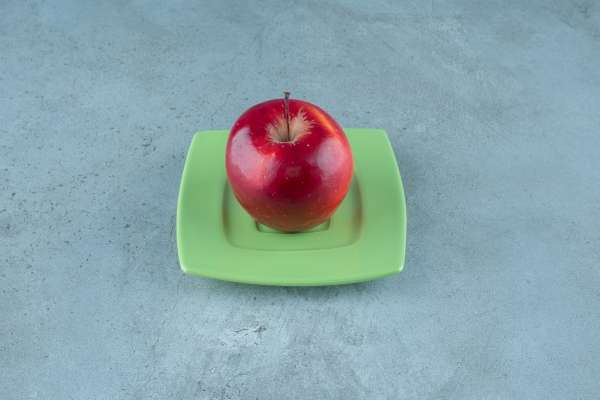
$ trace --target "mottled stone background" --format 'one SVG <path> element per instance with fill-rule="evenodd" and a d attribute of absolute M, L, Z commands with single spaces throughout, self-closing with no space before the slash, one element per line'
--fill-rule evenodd
<path fill-rule="evenodd" d="M 600 3 L 592 1 L 391 1 L 203 2 L 159 1 L 40 1 L 0 0 L 0 399 L 45 399 L 598 399 L 600 386 Z M 246 286 L 183 276 L 179 269 L 173 230 L 179 177 L 193 132 L 228 127 L 247 106 L 279 95 L 284 88 L 327 109 L 346 127 L 378 127 L 389 131 L 405 184 L 409 215 L 407 261 L 403 274 L 370 283 L 328 288 L 275 288 Z"/>

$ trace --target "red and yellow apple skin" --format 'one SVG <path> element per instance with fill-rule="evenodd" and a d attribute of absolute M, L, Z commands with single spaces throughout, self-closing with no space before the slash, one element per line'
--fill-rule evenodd
<path fill-rule="evenodd" d="M 300 100 L 274 99 L 255 105 L 241 115 L 231 129 L 226 148 L 226 167 L 228 179 L 234 194 L 244 209 L 259 223 L 284 232 L 298 232 L 312 228 L 328 220 L 343 200 L 350 186 L 353 174 L 353 160 L 350 146 L 343 130 L 332 117 L 316 105 Z M 286 118 L 286 100 L 288 109 Z"/>

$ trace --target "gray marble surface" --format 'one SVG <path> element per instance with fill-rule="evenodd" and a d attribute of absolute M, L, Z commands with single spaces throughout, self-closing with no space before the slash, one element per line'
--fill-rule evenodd
<path fill-rule="evenodd" d="M 600 3 L 591 1 L 427 2 L 356 1 L 248 2 L 114 1 L 6 1 L 0 1 L 0 399 L 16 399 L 596 399 L 600 387 Z M 346 127 L 379 127 L 389 131 L 405 184 L 409 216 L 407 258 L 403 274 L 370 283 L 328 288 L 277 288 L 246 286 L 183 276 L 179 269 L 174 234 L 176 199 L 185 153 L 195 130 L 227 127 L 248 105 L 277 96 L 284 89 L 324 107 Z"/>

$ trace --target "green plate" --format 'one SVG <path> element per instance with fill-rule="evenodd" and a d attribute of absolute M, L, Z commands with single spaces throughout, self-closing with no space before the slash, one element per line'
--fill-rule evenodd
<path fill-rule="evenodd" d="M 400 272 L 404 265 L 406 234 L 406 212 L 403 188 L 393 151 L 384 130 L 371 129 L 345 129 L 352 148 L 355 165 L 355 176 L 348 194 L 332 218 L 324 224 L 308 232 L 287 234 L 277 232 L 256 223 L 237 202 L 227 182 L 224 157 L 228 131 L 208 131 L 195 133 L 189 150 L 181 181 L 177 213 L 177 241 L 180 264 L 184 272 L 211 278 L 253 284 L 295 286 L 309 286 L 343 284 L 369 280 Z"/>

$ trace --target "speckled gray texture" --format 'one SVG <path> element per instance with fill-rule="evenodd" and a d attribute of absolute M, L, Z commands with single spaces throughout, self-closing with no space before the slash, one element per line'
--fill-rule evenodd
<path fill-rule="evenodd" d="M 0 399 L 34 399 L 597 399 L 600 385 L 600 3 L 591 1 L 481 2 L 265 2 L 258 6 L 230 2 L 130 1 L 0 1 Z M 404 180 L 409 212 L 407 259 L 403 274 L 370 283 L 339 287 L 298 289 L 245 286 L 184 276 L 179 269 L 173 231 L 180 172 L 194 130 L 228 127 L 245 108 L 285 90 L 323 106 L 346 127 L 380 127 L 389 131 Z"/>

